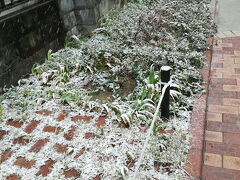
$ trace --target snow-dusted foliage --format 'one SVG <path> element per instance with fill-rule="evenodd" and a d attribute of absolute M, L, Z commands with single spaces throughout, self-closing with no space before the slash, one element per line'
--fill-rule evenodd
<path fill-rule="evenodd" d="M 35 65 L 29 78 L 19 80 L 19 86 L 8 89 L 0 98 L 1 102 L 0 111 L 1 128 L 6 128 L 12 133 L 2 141 L 7 146 L 0 146 L 1 151 L 8 148 L 7 142 L 16 136 L 23 135 L 13 128 L 7 127 L 4 123 L 11 118 L 29 122 L 35 119 L 34 111 L 48 109 L 55 112 L 65 110 L 76 114 L 80 112 L 84 115 L 89 115 L 96 119 L 100 116 L 107 116 L 107 124 L 101 131 L 90 124 L 78 124 L 78 130 L 72 142 L 64 142 L 64 138 L 52 137 L 52 142 L 67 143 L 74 148 L 78 149 L 84 146 L 93 150 L 85 154 L 84 157 L 75 162 L 71 162 L 71 154 L 63 158 L 51 151 L 38 152 L 40 158 L 46 159 L 50 158 L 59 162 L 54 165 L 55 169 L 50 175 L 54 179 L 63 177 L 57 174 L 65 163 L 81 171 L 81 179 L 88 180 L 101 173 L 104 180 L 112 180 L 131 179 L 135 166 L 128 166 L 127 161 L 137 162 L 146 134 L 139 130 L 139 126 L 149 126 L 156 110 L 156 105 L 161 94 L 160 69 L 163 64 L 172 67 L 172 79 L 174 83 L 171 93 L 171 117 L 169 122 L 163 122 L 160 118 L 160 114 L 154 129 L 154 136 L 152 137 L 139 172 L 139 179 L 187 179 L 187 175 L 184 169 L 188 152 L 189 130 L 189 124 L 194 97 L 198 93 L 202 91 L 201 85 L 201 76 L 197 69 L 202 67 L 204 59 L 204 52 L 208 47 L 206 39 L 214 34 L 214 28 L 209 9 L 209 0 L 134 0 L 119 11 L 113 11 L 107 16 L 102 19 L 100 28 L 96 29 L 90 37 L 80 35 L 71 37 L 66 42 L 66 48 L 54 53 L 49 52 L 46 62 L 41 65 Z M 90 129 L 99 134 L 104 133 L 104 137 L 90 142 L 86 140 L 79 140 L 83 133 Z M 15 157 L 11 157 L 6 163 L 0 166 L 0 178 L 5 177 L 10 174 L 2 167 L 7 167 Z M 42 177 L 35 177 L 36 170 L 29 174 L 17 169 L 8 170 L 12 172 L 19 171 L 23 177 L 30 177 L 30 179 L 37 179 Z M 57 124 L 65 130 L 72 125 L 70 120 Z M 159 129 L 171 129 L 175 132 L 171 134 L 158 134 Z M 33 138 L 38 139 L 46 136 L 40 131 L 34 131 Z M 42 118 L 42 123 L 57 125 L 47 119 Z M 25 149 L 15 149 L 20 151 L 15 156 L 23 154 Z M 103 157 L 109 157 L 105 162 Z M 108 146 L 114 142 L 114 146 Z M 33 158 L 31 153 L 27 154 Z M 130 139 L 134 143 L 129 143 Z M 49 143 L 49 147 L 54 145 Z"/>

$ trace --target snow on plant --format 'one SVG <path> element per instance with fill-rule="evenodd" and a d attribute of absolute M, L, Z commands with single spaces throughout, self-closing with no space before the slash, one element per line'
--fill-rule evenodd
<path fill-rule="evenodd" d="M 209 0 L 133 0 L 118 11 L 111 11 L 108 16 L 101 19 L 100 28 L 96 29 L 91 36 L 79 35 L 66 38 L 65 48 L 55 53 L 49 51 L 45 63 L 40 65 L 36 64 L 32 69 L 32 73 L 29 78 L 19 80 L 19 86 L 8 89 L 0 98 L 1 102 L 0 111 L 0 120 L 17 119 L 25 121 L 30 121 L 34 119 L 33 112 L 40 109 L 60 110 L 65 109 L 72 112 L 79 112 L 83 114 L 90 115 L 96 119 L 100 116 L 107 116 L 107 127 L 101 130 L 100 134 L 104 134 L 106 138 L 95 141 L 89 147 L 102 147 L 95 150 L 93 154 L 89 154 L 71 166 L 81 170 L 83 179 L 91 179 L 98 172 L 104 174 L 103 179 L 130 179 L 133 175 L 133 169 L 127 162 L 134 164 L 138 159 L 144 140 L 145 134 L 139 131 L 138 127 L 148 127 L 151 123 L 161 92 L 160 69 L 162 65 L 169 65 L 172 69 L 171 78 L 175 85 L 171 87 L 172 100 L 170 108 L 172 113 L 169 122 L 163 122 L 159 115 L 154 128 L 154 134 L 149 145 L 139 172 L 140 179 L 186 179 L 187 176 L 184 169 L 188 150 L 189 133 L 188 129 L 194 97 L 198 93 L 202 91 L 201 84 L 201 76 L 197 69 L 203 66 L 204 52 L 208 47 L 206 39 L 214 34 L 214 28 L 209 9 Z M 109 150 L 106 144 L 117 139 L 122 142 L 116 147 Z M 174 129 L 174 134 L 158 134 L 159 129 Z M 91 126 L 79 125 L 79 129 L 77 136 L 81 137 L 81 130 L 93 128 Z M 71 145 L 76 148 L 84 146 L 85 141 L 81 143 L 74 141 Z M 61 165 L 57 169 L 51 174 L 52 178 L 63 178 L 56 175 Z M 55 158 L 54 152 L 44 154 L 40 156 Z M 112 157 L 107 163 L 100 160 L 106 156 Z M 65 129 L 71 125 L 71 120 L 66 124 L 59 124 Z M 71 158 L 61 159 L 64 164 L 70 163 Z M 128 144 L 130 136 L 135 144 Z M 91 168 L 83 167 L 90 162 Z M 36 133 L 35 138 L 42 137 Z M 53 123 L 47 119 L 45 123 Z M 121 134 L 122 138 L 120 138 L 115 134 Z M 6 143 L 12 139 L 6 139 Z M 54 143 L 57 139 L 52 138 Z M 98 129 L 93 130 L 99 133 Z M 15 135 L 21 132 L 14 132 Z"/>

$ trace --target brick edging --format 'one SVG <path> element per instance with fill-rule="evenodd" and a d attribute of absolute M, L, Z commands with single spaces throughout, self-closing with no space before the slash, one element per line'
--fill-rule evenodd
<path fill-rule="evenodd" d="M 206 92 L 205 94 L 200 97 L 195 99 L 194 106 L 190 123 L 190 131 L 191 135 L 190 144 L 191 147 L 189 151 L 188 157 L 188 161 L 186 167 L 186 169 L 187 173 L 192 177 L 188 179 L 191 180 L 199 180 L 201 176 L 202 168 L 203 155 L 204 139 L 204 132 L 206 120 L 207 106 L 208 89 L 209 83 L 210 71 L 210 67 L 212 55 L 212 50 L 206 50 L 205 54 L 207 58 L 206 60 L 207 66 L 203 66 L 205 67 L 199 71 L 202 73 L 204 82 L 203 86 Z"/>
<path fill-rule="evenodd" d="M 206 59 L 206 63 L 207 65 L 203 67 L 200 71 L 203 77 L 204 85 L 203 83 L 204 90 L 205 88 L 206 93 L 200 97 L 195 99 L 194 106 L 190 123 L 190 131 L 191 135 L 190 144 L 191 147 L 189 151 L 187 164 L 186 167 L 186 171 L 190 176 L 189 180 L 200 180 L 202 172 L 203 154 L 204 140 L 206 120 L 207 110 L 207 100 L 209 87 L 210 75 L 211 64 L 212 56 L 212 52 L 213 42 L 214 38 L 209 38 L 208 42 L 210 43 L 211 47 L 210 49 L 205 52 Z M 213 18 L 215 19 L 216 9 L 216 0 L 211 0 L 211 10 Z"/>

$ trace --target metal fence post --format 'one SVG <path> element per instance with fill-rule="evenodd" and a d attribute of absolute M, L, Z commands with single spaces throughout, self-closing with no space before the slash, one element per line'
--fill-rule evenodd
<path fill-rule="evenodd" d="M 169 109 L 170 93 L 170 87 L 167 87 L 165 94 L 162 101 L 161 108 L 161 118 L 165 121 L 169 119 Z M 170 80 L 170 73 L 171 67 L 167 66 L 162 66 L 161 69 L 161 82 L 164 83 L 168 83 Z M 161 85 L 161 91 L 164 86 L 164 84 Z"/>

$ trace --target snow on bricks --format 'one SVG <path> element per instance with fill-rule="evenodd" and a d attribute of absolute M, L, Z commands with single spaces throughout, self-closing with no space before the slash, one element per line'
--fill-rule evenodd
<path fill-rule="evenodd" d="M 84 138 L 87 139 L 100 138 L 100 136 L 94 133 L 88 132 L 87 134 L 86 132 Z"/>
<path fill-rule="evenodd" d="M 73 122 L 81 121 L 88 122 L 91 120 L 91 117 L 86 116 L 82 116 L 76 115 L 78 116 L 74 116 L 72 119 Z"/>
<path fill-rule="evenodd" d="M 0 131 L 0 141 L 7 133 L 7 131 L 1 130 Z"/>
<path fill-rule="evenodd" d="M 44 132 L 54 133 L 58 134 L 60 130 L 60 128 L 59 127 L 49 126 L 45 126 L 43 129 Z"/>
<path fill-rule="evenodd" d="M 68 149 L 68 146 L 66 145 L 56 144 L 54 147 L 58 153 L 66 153 Z"/>
<path fill-rule="evenodd" d="M 26 134 L 33 135 L 39 130 L 43 133 L 48 133 L 58 135 L 61 129 L 60 127 L 53 126 L 44 124 L 42 121 L 36 121 L 36 120 L 29 122 L 24 126 L 24 122 L 16 120 L 12 120 L 7 121 L 6 126 L 10 126 L 14 128 L 18 128 L 20 130 L 27 135 L 20 136 L 16 138 L 12 139 L 12 146 L 21 145 L 19 147 L 30 146 L 28 152 L 33 153 L 40 153 L 44 146 L 48 143 L 53 143 L 47 138 L 39 139 L 35 142 L 31 137 Z M 13 159 L 12 165 L 25 169 L 36 168 L 37 160 L 22 156 L 19 156 Z M 43 177 L 47 177 L 51 173 L 56 161 L 51 159 L 47 159 L 39 168 L 35 176 Z M 77 170 L 73 168 L 65 168 L 62 172 L 62 177 L 67 178 L 75 178 L 80 177 L 81 171 Z M 7 150 L 1 152 L 0 157 L 0 164 L 2 164 L 16 154 L 15 152 L 10 149 L 5 149 Z M 55 143 L 53 147 L 56 153 L 62 154 L 67 153 L 68 149 L 68 145 L 64 145 L 59 143 Z M 77 130 L 77 126 L 73 125 L 67 130 L 69 131 L 65 134 L 61 134 L 66 140 L 70 141 L 73 139 L 75 131 Z M 72 117 L 71 122 L 77 123 L 78 121 L 89 122 L 91 121 L 91 117 L 85 116 L 81 116 L 77 115 L 77 116 Z M 5 177 L 6 180 L 14 180 L 21 179 L 21 176 L 18 175 L 18 171 L 14 173 L 12 173 Z M 85 152 L 90 150 L 84 147 L 80 151 L 76 151 L 75 155 L 73 159 L 76 159 L 81 156 Z M 62 112 L 57 116 L 56 121 L 63 121 L 69 114 Z M 52 112 L 45 110 L 40 110 L 35 113 L 39 115 L 48 116 L 52 114 Z M 7 134 L 8 136 L 8 131 L 0 130 L 0 140 L 4 140 Z M 90 136 L 95 137 L 95 133 L 91 133 Z M 4 178 L 0 176 L 0 179 Z"/>
<path fill-rule="evenodd" d="M 77 166 L 64 166 L 59 169 L 56 168 L 60 162 L 61 165 L 67 157 L 68 161 L 64 164 L 78 163 L 77 164 L 84 160 L 82 165 L 86 164 L 86 160 L 91 153 L 96 151 L 95 147 L 101 140 L 101 144 L 107 138 L 102 131 L 107 128 L 106 132 L 111 132 L 109 128 L 111 128 L 106 126 L 106 116 L 101 116 L 94 119 L 90 116 L 80 115 L 72 115 L 71 112 L 66 113 L 63 111 L 59 113 L 48 113 L 45 110 L 36 112 L 37 115 L 34 120 L 25 122 L 22 121 L 10 120 L 3 126 L 3 130 L 0 131 L 0 142 L 10 142 L 8 147 L 0 149 L 0 171 L 2 165 L 7 166 L 13 166 L 13 170 L 0 175 L 0 179 L 25 179 L 28 174 L 26 170 L 31 169 L 34 173 L 30 175 L 34 179 L 46 177 L 46 178 L 58 176 L 61 179 L 84 177 L 82 169 Z M 110 135 L 109 140 L 106 141 L 106 147 L 117 148 L 116 144 L 118 140 L 110 137 L 114 135 Z M 115 159 L 115 155 L 102 154 L 98 158 L 106 164 L 113 156 Z M 93 174 L 89 180 L 101 180 L 104 174 L 96 170 L 96 174 Z M 120 128 L 116 125 L 118 129 L 117 137 L 125 136 L 119 134 L 122 131 L 131 131 L 125 128 Z M 141 140 L 136 140 L 135 144 L 127 142 L 127 146 L 136 146 L 141 143 Z M 139 136 L 140 134 L 143 140 L 146 132 L 139 130 Z M 159 133 L 174 133 L 172 130 L 163 130 Z M 51 119 L 51 124 L 46 119 L 46 113 L 50 119 Z M 17 133 L 21 132 L 18 136 L 12 135 Z M 7 141 L 8 138 L 13 138 L 9 141 Z M 19 167 L 22 171 L 17 171 Z M 119 142 L 120 146 L 123 142 Z M 131 136 L 126 134 L 126 137 Z M 66 124 L 70 124 L 67 127 Z M 129 164 L 127 160 L 127 165 Z"/>
<path fill-rule="evenodd" d="M 12 155 L 12 151 L 11 150 L 7 150 L 3 152 L 0 158 L 0 164 L 5 161 Z"/>
<path fill-rule="evenodd" d="M 93 180 L 101 180 L 101 178 L 102 174 L 99 174 L 92 179 Z"/>
<path fill-rule="evenodd" d="M 100 127 L 104 126 L 105 124 L 106 117 L 103 116 L 99 117 L 99 118 L 95 124 L 95 126 Z"/>
<path fill-rule="evenodd" d="M 46 116 L 50 115 L 52 112 L 44 109 L 39 111 L 35 112 L 38 114 L 40 114 Z"/>
<path fill-rule="evenodd" d="M 11 175 L 7 177 L 6 180 L 20 180 L 19 176 L 15 175 Z"/>
<path fill-rule="evenodd" d="M 91 150 L 88 148 L 87 150 L 84 146 L 75 156 L 74 158 L 77 159 L 78 158 L 85 153 L 85 152 Z"/>
<path fill-rule="evenodd" d="M 70 178 L 75 177 L 75 178 L 79 177 L 81 173 L 74 169 L 66 169 L 65 171 L 64 169 L 65 178 Z"/>
<path fill-rule="evenodd" d="M 68 115 L 68 113 L 63 112 L 61 113 L 60 113 L 56 119 L 58 121 L 63 121 Z"/>
<path fill-rule="evenodd" d="M 14 127 L 19 128 L 23 125 L 23 122 L 16 120 L 18 121 L 12 120 L 10 120 L 6 123 L 9 125 Z"/>
<path fill-rule="evenodd" d="M 27 125 L 24 131 L 29 134 L 33 132 L 32 131 L 36 129 L 36 128 L 40 122 L 38 121 L 33 121 L 28 125 Z"/>
<path fill-rule="evenodd" d="M 15 165 L 25 168 L 29 169 L 34 165 L 36 161 L 34 160 L 29 160 L 24 157 L 18 157 L 14 164 Z"/>
<path fill-rule="evenodd" d="M 76 130 L 76 126 L 71 126 L 67 134 L 64 135 L 65 139 L 70 141 L 71 140 L 73 139 L 74 134 Z"/>
<path fill-rule="evenodd" d="M 54 163 L 55 165 L 55 161 L 51 160 L 47 160 L 49 161 L 46 161 L 45 165 L 41 166 L 39 172 L 38 171 L 37 176 L 42 175 L 43 176 L 47 176 L 50 172 L 51 174 L 51 168 L 52 170 Z"/>
<path fill-rule="evenodd" d="M 13 144 L 19 144 L 23 145 L 29 143 L 30 141 L 30 140 L 23 137 L 18 137 L 20 138 L 17 138 L 13 140 Z"/>
<path fill-rule="evenodd" d="M 29 152 L 39 152 L 42 148 L 49 140 L 47 139 L 41 139 L 43 140 L 38 140 L 31 148 L 30 150 L 29 148 Z"/>

